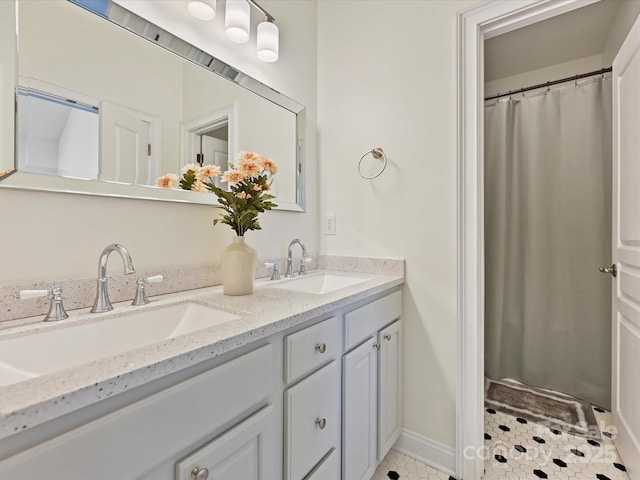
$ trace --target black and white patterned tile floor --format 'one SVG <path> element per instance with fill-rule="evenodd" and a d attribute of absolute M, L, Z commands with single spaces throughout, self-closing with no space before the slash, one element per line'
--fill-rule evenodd
<path fill-rule="evenodd" d="M 613 443 L 614 431 L 611 426 L 610 413 L 596 410 L 595 415 L 603 433 L 603 439 L 597 441 L 555 430 L 555 434 L 550 428 L 506 414 L 489 409 L 485 413 L 485 437 L 484 448 L 479 453 L 485 460 L 485 480 L 538 480 L 542 479 L 559 480 L 630 480 Z M 391 450 L 383 460 L 371 480 L 456 480 L 448 474 L 437 470 L 395 450 Z"/>
<path fill-rule="evenodd" d="M 485 480 L 537 480 L 542 479 L 565 480 L 581 479 L 606 480 L 630 480 L 613 443 L 615 431 L 611 424 L 611 415 L 603 410 L 595 411 L 596 419 L 603 433 L 602 440 L 593 440 L 570 434 L 487 408 L 485 415 L 485 443 L 482 455 L 485 460 Z"/>

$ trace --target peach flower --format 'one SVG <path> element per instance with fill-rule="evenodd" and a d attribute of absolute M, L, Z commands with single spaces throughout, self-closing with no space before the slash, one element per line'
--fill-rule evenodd
<path fill-rule="evenodd" d="M 246 193 L 246 192 L 241 191 L 236 194 L 236 196 L 239 198 L 244 199 L 248 199 L 252 198 L 251 195 Z"/>
<path fill-rule="evenodd" d="M 245 160 L 257 161 L 259 156 L 255 153 L 250 151 L 240 151 L 237 157 L 237 161 L 239 162 Z"/>
<path fill-rule="evenodd" d="M 208 188 L 199 180 L 195 180 L 191 185 L 191 190 L 193 191 L 204 192 L 208 191 Z"/>
<path fill-rule="evenodd" d="M 261 185 L 261 189 L 264 191 L 268 191 L 271 190 L 271 185 L 267 183 L 265 183 Z"/>
<path fill-rule="evenodd" d="M 219 176 L 221 172 L 220 166 L 208 164 L 210 165 L 205 165 L 199 169 L 199 170 L 196 174 L 196 178 L 201 181 L 203 181 L 209 178 Z"/>
<path fill-rule="evenodd" d="M 245 158 L 247 159 L 242 159 L 237 162 L 236 167 L 238 170 L 245 174 L 245 176 L 252 177 L 259 175 L 261 167 L 256 159 Z"/>
<path fill-rule="evenodd" d="M 266 170 L 272 174 L 273 174 L 277 173 L 278 169 L 277 163 L 267 157 L 261 156 L 259 158 L 259 162 L 262 167 Z"/>
<path fill-rule="evenodd" d="M 223 173 L 222 180 L 224 182 L 236 183 L 242 181 L 245 177 L 245 176 L 241 171 L 235 170 L 229 170 Z"/>
<path fill-rule="evenodd" d="M 195 164 L 187 164 L 181 168 L 181 173 L 184 174 L 190 170 L 196 173 L 196 175 L 199 171 L 201 167 Z"/>
<path fill-rule="evenodd" d="M 156 186 L 164 188 L 176 188 L 179 183 L 179 179 L 177 175 L 169 173 L 160 177 L 156 179 Z"/>

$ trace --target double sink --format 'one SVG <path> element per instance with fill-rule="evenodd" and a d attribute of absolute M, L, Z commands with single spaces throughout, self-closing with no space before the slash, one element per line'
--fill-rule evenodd
<path fill-rule="evenodd" d="M 34 378 L 123 353 L 236 320 L 241 319 L 239 315 L 191 301 L 166 305 L 145 307 L 77 325 L 71 324 L 62 328 L 45 329 L 35 333 L 0 340 L 0 387 L 15 384 Z M 309 294 L 322 295 L 366 281 L 366 277 L 325 273 L 318 273 L 264 285 L 273 288 Z"/>

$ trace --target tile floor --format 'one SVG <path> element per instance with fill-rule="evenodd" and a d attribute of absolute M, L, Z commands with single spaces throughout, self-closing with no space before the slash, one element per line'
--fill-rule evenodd
<path fill-rule="evenodd" d="M 558 431 L 553 432 L 550 428 L 489 409 L 485 413 L 485 449 L 481 453 L 485 459 L 485 474 L 483 478 L 487 480 L 537 480 L 541 479 L 564 480 L 630 480 L 613 444 L 614 433 L 608 412 L 595 411 L 596 419 L 603 433 L 603 439 L 596 441 Z M 392 449 L 376 470 L 372 480 L 456 480 L 450 476 Z"/>
<path fill-rule="evenodd" d="M 380 464 L 371 480 L 445 480 L 454 479 L 448 475 L 397 451 L 392 448 Z"/>
<path fill-rule="evenodd" d="M 541 479 L 568 480 L 576 479 L 611 480 L 629 480 L 626 470 L 619 457 L 612 440 L 615 436 L 609 413 L 602 410 L 593 412 L 603 434 L 602 439 L 597 441 L 573 435 L 490 409 L 485 411 L 485 449 L 482 453 L 485 459 L 485 479 L 490 480 L 537 480 Z"/>

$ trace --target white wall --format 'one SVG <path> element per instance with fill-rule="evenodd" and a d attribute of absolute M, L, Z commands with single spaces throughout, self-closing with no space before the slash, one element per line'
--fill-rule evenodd
<path fill-rule="evenodd" d="M 456 113 L 457 13 L 477 2 L 452 0 L 379 2 L 374 0 L 345 0 L 340 2 L 320 0 L 318 4 L 318 125 L 320 169 L 321 213 L 336 213 L 337 236 L 321 236 L 321 251 L 326 254 L 401 257 L 406 258 L 407 276 L 403 305 L 405 362 L 404 427 L 450 448 L 455 444 L 456 354 Z M 365 180 L 358 176 L 356 166 L 361 156 L 374 147 L 383 147 L 389 158 L 388 168 L 376 180 Z"/>
<path fill-rule="evenodd" d="M 640 0 L 625 0 L 619 2 L 620 6 L 611 26 L 610 30 L 603 49 L 603 59 L 605 64 L 611 65 L 614 58 L 636 19 L 640 13 Z"/>
<path fill-rule="evenodd" d="M 91 179 L 97 179 L 99 171 L 99 155 L 97 147 L 100 143 L 99 133 L 100 131 L 99 116 L 96 112 L 91 112 L 76 108 L 71 108 L 66 123 L 58 144 L 58 174 Z"/>
<path fill-rule="evenodd" d="M 138 270 L 188 265 L 217 263 L 220 252 L 230 240 L 232 233 L 224 224 L 213 227 L 212 220 L 221 210 L 209 206 L 4 189 L 0 188 L 0 210 L 2 217 L 0 231 L 0 251 L 2 255 L 0 282 L 10 284 L 18 281 L 90 278 L 96 275 L 99 252 L 109 243 L 120 242 L 129 249 Z M 271 0 L 260 3 L 276 17 L 281 32 L 281 58 L 275 64 L 265 64 L 245 52 L 250 46 L 243 45 L 236 50 L 236 44 L 226 42 L 214 45 L 233 65 L 308 107 L 306 140 L 307 213 L 271 211 L 260 216 L 263 231 L 249 233 L 246 238 L 258 251 L 259 258 L 277 258 L 286 256 L 286 248 L 291 238 L 300 237 L 305 241 L 311 254 L 318 252 L 316 129 L 316 6 L 314 1 Z M 115 259 L 109 272 L 116 275 L 121 270 Z"/>

